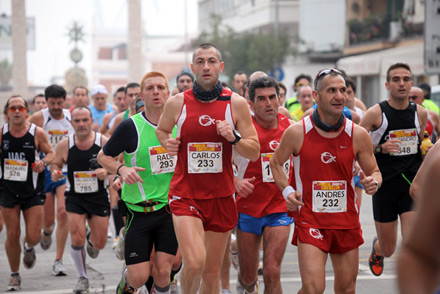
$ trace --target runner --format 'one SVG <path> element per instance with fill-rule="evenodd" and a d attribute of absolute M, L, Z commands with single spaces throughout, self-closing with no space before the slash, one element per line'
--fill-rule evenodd
<path fill-rule="evenodd" d="M 66 275 L 66 271 L 63 265 L 62 261 L 65 245 L 68 235 L 68 222 L 65 207 L 64 193 L 66 188 L 66 180 L 62 179 L 54 183 L 51 178 L 50 170 L 46 167 L 45 174 L 45 187 L 46 201 L 44 205 L 44 216 L 43 227 L 40 245 L 43 250 L 49 249 L 52 242 L 52 235 L 55 225 L 55 210 L 57 219 L 56 234 L 56 252 L 55 261 L 52 268 L 52 274 L 55 276 L 62 276 Z M 48 107 L 34 114 L 28 121 L 33 123 L 45 130 L 52 148 L 56 151 L 56 145 L 63 139 L 74 132 L 73 128 L 70 122 L 71 119 L 69 111 L 63 108 L 66 92 L 61 86 L 55 85 L 50 85 L 45 90 L 45 95 Z M 66 173 L 68 167 L 64 166 L 63 173 Z M 56 208 L 55 205 L 55 198 L 56 200 Z"/>
<path fill-rule="evenodd" d="M 0 134 L 1 150 L 1 173 L 2 177 L 0 185 L 0 204 L 5 224 L 7 237 L 5 247 L 11 271 L 11 275 L 7 290 L 11 291 L 20 290 L 21 280 L 19 273 L 21 247 L 20 242 L 20 212 L 22 211 L 25 224 L 25 233 L 23 247 L 23 266 L 28 269 L 33 267 L 36 261 L 35 246 L 40 241 L 40 233 L 42 228 L 44 196 L 44 167 L 52 162 L 54 154 L 44 131 L 39 127 L 26 121 L 29 110 L 28 102 L 20 95 L 13 95 L 7 100 L 4 111 L 8 118 L 8 123 L 3 126 Z M 40 159 L 39 154 L 40 150 L 46 155 L 45 159 Z"/>
<path fill-rule="evenodd" d="M 68 216 L 71 241 L 71 255 L 79 275 L 78 281 L 72 292 L 79 293 L 87 293 L 89 286 L 88 277 L 86 271 L 86 262 L 84 245 L 87 238 L 87 252 L 91 258 L 96 258 L 100 250 L 105 247 L 107 239 L 108 221 L 110 209 L 105 181 L 107 177 L 107 171 L 98 165 L 96 158 L 101 146 L 107 142 L 107 138 L 91 130 L 93 121 L 91 111 L 86 106 L 78 106 L 72 110 L 72 123 L 75 133 L 64 139 L 58 144 L 54 160 L 51 166 L 52 180 L 56 182 L 65 175 L 61 172 L 63 165 L 67 165 L 67 176 L 69 185 L 65 192 L 66 198 L 66 209 Z M 86 233 L 86 219 L 90 229 Z"/>
<path fill-rule="evenodd" d="M 178 246 L 168 205 L 168 190 L 177 157 L 171 158 L 160 145 L 154 131 L 162 113 L 164 104 L 170 93 L 167 79 L 162 73 L 153 71 L 146 74 L 143 78 L 141 84 L 141 93 L 145 106 L 145 112 L 134 115 L 129 119 L 123 120 L 98 156 L 98 161 L 109 171 L 120 176 L 124 183 L 122 190 L 122 199 L 127 209 L 127 227 L 125 231 L 125 256 L 126 268 L 117 289 L 117 293 L 132 293 L 143 286 L 150 276 L 150 256 L 154 244 L 155 254 L 155 264 L 152 272 L 154 279 L 154 289 L 150 293 L 169 293 L 171 268 Z M 121 164 L 114 158 L 123 152 L 125 164 Z"/>
<path fill-rule="evenodd" d="M 377 162 L 383 177 L 384 184 L 373 197 L 373 212 L 377 235 L 373 242 L 373 247 L 369 262 L 370 269 L 375 276 L 382 275 L 384 263 L 384 257 L 390 257 L 396 249 L 398 228 L 398 216 L 400 216 L 401 224 L 402 240 L 405 241 L 414 217 L 413 202 L 409 194 L 410 185 L 422 161 L 420 143 L 423 138 L 427 120 L 427 110 L 421 106 L 409 101 L 408 97 L 413 83 L 410 67 L 404 63 L 397 63 L 388 67 L 385 86 L 389 92 L 389 99 L 373 106 L 365 114 L 360 125 L 370 132 Z"/>
<path fill-rule="evenodd" d="M 171 156 L 178 155 L 176 170 L 169 190 L 170 204 L 175 228 L 183 258 L 183 267 L 181 277 L 182 294 L 196 293 L 200 287 L 200 293 L 219 293 L 219 280 L 221 264 L 226 247 L 229 231 L 236 225 L 237 213 L 233 196 L 234 192 L 232 165 L 232 148 L 245 157 L 255 161 L 259 155 L 259 147 L 257 135 L 250 116 L 246 100 L 237 94 L 224 89 L 218 79 L 219 75 L 223 70 L 224 64 L 219 51 L 213 44 L 205 43 L 198 46 L 194 52 L 191 67 L 196 79 L 193 89 L 181 93 L 168 100 L 156 132 L 161 145 L 166 148 Z M 178 136 L 173 140 L 172 132 L 176 123 Z"/>
<path fill-rule="evenodd" d="M 281 268 L 281 262 L 283 258 L 290 230 L 290 225 L 294 220 L 287 216 L 286 204 L 281 193 L 274 182 L 269 166 L 270 159 L 279 143 L 283 133 L 290 125 L 288 118 L 278 112 L 279 104 L 279 87 L 277 82 L 272 78 L 265 76 L 251 82 L 249 89 L 250 106 L 254 114 L 253 122 L 258 134 L 260 145 L 260 159 L 255 162 L 251 162 L 238 154 L 234 160 L 237 165 L 238 175 L 234 180 L 237 193 L 237 208 L 239 215 L 237 230 L 237 238 L 239 258 L 239 270 L 237 286 L 237 293 L 258 293 L 258 276 L 260 243 L 263 239 L 263 276 L 265 287 L 265 293 L 282 293 L 280 276 Z M 285 167 L 289 178 L 292 170 L 290 157 L 286 162 Z"/>
<path fill-rule="evenodd" d="M 362 233 L 359 220 L 359 212 L 354 191 L 353 170 L 356 158 L 362 168 L 361 181 L 367 194 L 372 195 L 380 186 L 382 179 L 374 157 L 370 139 L 366 131 L 343 116 L 346 86 L 343 74 L 339 70 L 331 68 L 320 71 L 315 79 L 313 95 L 318 107 L 314 112 L 286 130 L 276 151 L 272 158 L 270 165 L 276 182 L 287 202 L 287 209 L 292 211 L 295 221 L 295 232 L 291 243 L 298 246 L 298 257 L 302 283 L 302 287 L 299 293 L 325 293 L 325 267 L 328 256 L 331 258 L 335 275 L 334 293 L 355 293 L 359 259 L 359 247 L 363 242 Z M 293 153 L 296 192 L 289 184 L 284 168 L 285 163 Z"/>

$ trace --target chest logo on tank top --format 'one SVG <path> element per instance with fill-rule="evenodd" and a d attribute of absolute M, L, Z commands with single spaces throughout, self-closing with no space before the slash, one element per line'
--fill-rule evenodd
<path fill-rule="evenodd" d="M 275 140 L 274 140 L 269 143 L 269 147 L 274 151 L 276 150 L 279 144 L 279 142 Z"/>
<path fill-rule="evenodd" d="M 332 162 L 336 162 L 336 156 L 334 156 L 329 152 L 323 152 L 321 155 L 321 161 L 326 164 L 328 164 Z"/>
<path fill-rule="evenodd" d="M 202 115 L 199 117 L 199 121 L 200 125 L 205 126 L 215 125 L 215 120 L 208 115 Z"/>
<path fill-rule="evenodd" d="M 3 143 L 3 148 L 5 151 L 9 150 L 9 140 L 4 140 Z"/>

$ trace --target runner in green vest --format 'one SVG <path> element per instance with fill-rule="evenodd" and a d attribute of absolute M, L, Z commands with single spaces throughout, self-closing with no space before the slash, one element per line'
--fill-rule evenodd
<path fill-rule="evenodd" d="M 154 244 L 155 258 L 153 276 L 155 293 L 169 293 L 171 285 L 170 277 L 173 261 L 177 251 L 177 242 L 171 215 L 168 208 L 168 190 L 177 158 L 169 156 L 165 149 L 161 146 L 155 135 L 156 126 L 162 114 L 164 104 L 170 93 L 167 79 L 161 72 L 149 72 L 143 78 L 141 84 L 141 93 L 145 106 L 145 111 L 121 122 L 108 142 L 98 156 L 98 161 L 113 174 L 119 175 L 124 183 L 122 190 L 122 200 L 126 204 L 127 214 L 127 223 L 125 233 L 125 256 L 126 268 L 117 289 L 117 293 L 132 293 L 143 286 L 149 278 L 151 270 L 150 257 Z M 122 152 L 124 156 L 124 165 L 115 159 Z"/>

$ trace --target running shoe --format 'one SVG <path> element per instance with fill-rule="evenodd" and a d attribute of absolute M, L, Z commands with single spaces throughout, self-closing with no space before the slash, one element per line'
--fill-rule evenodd
<path fill-rule="evenodd" d="M 375 276 L 379 276 L 382 274 L 384 266 L 384 257 L 379 255 L 376 255 L 376 250 L 375 252 L 374 246 L 378 239 L 377 236 L 375 236 L 373 242 L 372 251 L 369 260 L 369 266 L 371 271 Z"/>
<path fill-rule="evenodd" d="M 53 274 L 55 276 L 67 276 L 66 271 L 63 265 L 62 260 L 56 260 L 53 265 L 52 275 Z"/>
<path fill-rule="evenodd" d="M 120 260 L 124 260 L 125 259 L 124 248 L 125 247 L 124 245 L 125 227 L 123 227 L 120 231 L 119 237 L 118 241 L 116 245 L 115 252 L 116 257 Z"/>
<path fill-rule="evenodd" d="M 113 249 L 111 250 L 115 250 L 118 242 L 119 240 L 119 236 L 117 236 L 114 240 L 111 248 Z"/>
<path fill-rule="evenodd" d="M 87 227 L 86 243 L 87 243 L 86 249 L 89 256 L 94 259 L 99 255 L 99 249 L 96 248 L 92 246 L 89 239 L 90 237 L 90 231 Z"/>
<path fill-rule="evenodd" d="M 170 290 L 170 294 L 179 294 L 178 283 L 177 277 L 175 275 L 174 278 L 172 282 L 171 283 Z"/>
<path fill-rule="evenodd" d="M 258 269 L 258 275 L 263 275 L 263 263 L 260 259 Z"/>
<path fill-rule="evenodd" d="M 49 249 L 52 243 L 52 233 L 48 235 L 43 229 L 41 234 L 40 243 L 41 248 L 45 251 Z"/>
<path fill-rule="evenodd" d="M 82 293 L 88 293 L 89 289 L 89 281 L 87 278 L 83 277 L 79 277 L 79 278 L 75 287 L 73 290 L 73 292 L 77 294 Z"/>
<path fill-rule="evenodd" d="M 36 262 L 36 256 L 34 247 L 33 247 L 30 249 L 25 249 L 24 243 L 23 245 L 23 249 L 24 247 L 23 253 L 24 251 L 23 258 L 23 264 L 26 269 L 30 269 L 33 268 Z"/>
<path fill-rule="evenodd" d="M 135 291 L 136 294 L 149 294 L 147 289 L 145 285 L 143 285 L 143 286 Z"/>
<path fill-rule="evenodd" d="M 8 291 L 19 291 L 21 288 L 21 278 L 19 274 L 15 274 L 10 276 L 10 280 L 8 285 L 7 288 Z"/>
<path fill-rule="evenodd" d="M 228 289 L 222 289 L 220 292 L 220 294 L 232 294 L 232 292 Z"/>

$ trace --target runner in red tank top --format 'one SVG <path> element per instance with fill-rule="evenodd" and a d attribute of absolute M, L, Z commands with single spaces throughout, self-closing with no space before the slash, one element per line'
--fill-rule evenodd
<path fill-rule="evenodd" d="M 292 243 L 298 246 L 298 258 L 302 281 L 301 293 L 323 293 L 325 289 L 325 266 L 328 255 L 331 257 L 335 273 L 334 293 L 354 293 L 358 268 L 359 247 L 363 242 L 357 207 L 355 201 L 353 173 L 354 162 L 356 157 L 361 168 L 361 182 L 364 186 L 366 193 L 372 195 L 380 186 L 382 179 L 374 157 L 370 137 L 364 129 L 343 117 L 342 112 L 344 106 L 346 85 L 344 75 L 336 69 L 327 69 L 319 72 L 315 80 L 315 88 L 313 96 L 318 105 L 316 110 L 310 115 L 287 129 L 271 161 L 270 165 L 276 182 L 287 202 L 287 209 L 295 212 L 295 231 Z M 283 168 L 285 162 L 291 154 L 294 154 L 294 165 L 296 192 L 289 184 Z"/>
<path fill-rule="evenodd" d="M 237 165 L 238 176 L 234 179 L 237 192 L 237 207 L 239 214 L 239 218 L 237 226 L 237 237 L 239 268 L 237 287 L 237 293 L 258 293 L 258 275 L 260 242 L 264 239 L 263 254 L 264 267 L 263 276 L 265 284 L 265 293 L 282 293 L 280 277 L 281 265 L 293 219 L 287 216 L 287 208 L 281 192 L 274 182 L 269 165 L 270 160 L 279 143 L 284 132 L 290 125 L 288 118 L 278 112 L 279 106 L 279 85 L 274 79 L 267 76 L 263 76 L 251 82 L 249 90 L 250 107 L 254 114 L 253 122 L 258 134 L 260 145 L 260 159 L 255 162 L 251 162 L 238 154 L 234 161 Z M 291 175 L 292 170 L 291 163 L 291 157 L 285 163 L 284 167 L 287 174 Z"/>
<path fill-rule="evenodd" d="M 196 293 L 201 286 L 201 293 L 219 293 L 219 280 L 223 254 L 218 254 L 225 251 L 230 230 L 235 226 L 237 219 L 235 202 L 232 196 L 234 192 L 232 170 L 232 145 L 240 155 L 254 161 L 258 159 L 260 147 L 255 129 L 252 123 L 246 100 L 237 94 L 223 89 L 218 78 L 224 67 L 220 52 L 214 45 L 206 43 L 198 46 L 193 53 L 193 63 L 191 67 L 196 79 L 193 89 L 178 94 L 167 101 L 163 114 L 156 130 L 156 134 L 162 146 L 166 148 L 170 156 L 177 155 L 178 160 L 170 188 L 169 200 L 177 237 L 182 253 L 184 265 L 182 269 L 181 282 L 182 293 Z M 177 137 L 172 139 L 172 130 L 177 123 L 178 129 Z"/>

